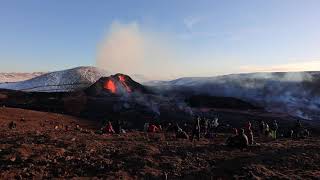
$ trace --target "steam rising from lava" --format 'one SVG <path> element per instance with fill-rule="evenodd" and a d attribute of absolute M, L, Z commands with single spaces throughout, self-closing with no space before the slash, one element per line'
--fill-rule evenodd
<path fill-rule="evenodd" d="M 169 43 L 166 43 L 164 37 L 158 33 L 154 33 L 143 31 L 141 29 L 137 23 L 123 24 L 115 22 L 111 26 L 111 28 L 106 37 L 102 42 L 99 47 L 97 58 L 97 66 L 112 73 L 119 73 L 119 72 L 130 75 L 135 75 L 137 74 L 147 76 L 152 79 L 161 79 L 166 78 L 169 76 L 176 76 L 171 72 L 176 72 L 174 63 L 172 60 L 177 59 L 170 49 L 171 49 Z"/>

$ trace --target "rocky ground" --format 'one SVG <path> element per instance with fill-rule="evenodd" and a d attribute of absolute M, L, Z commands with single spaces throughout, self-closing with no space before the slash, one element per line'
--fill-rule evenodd
<path fill-rule="evenodd" d="M 225 147 L 223 143 L 229 134 L 220 134 L 212 141 L 203 139 L 195 144 L 185 140 L 175 140 L 173 135 L 160 133 L 147 135 L 141 132 L 134 131 L 120 136 L 115 136 L 94 134 L 99 126 L 89 121 L 65 115 L 2 107 L 0 111 L 0 179 L 65 178 L 93 177 L 113 179 L 205 179 L 320 179 L 320 141 L 318 136 L 302 140 L 282 139 L 274 141 L 268 141 L 260 138 L 256 138 L 258 145 L 242 151 Z M 16 129 L 11 129 L 7 126 L 13 120 L 17 125 Z"/>

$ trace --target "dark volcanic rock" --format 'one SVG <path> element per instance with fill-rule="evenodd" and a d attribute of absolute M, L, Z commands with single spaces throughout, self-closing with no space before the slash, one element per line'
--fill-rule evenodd
<path fill-rule="evenodd" d="M 252 104 L 236 98 L 228 97 L 219 97 L 207 95 L 193 95 L 186 99 L 186 102 L 192 107 L 198 107 L 196 108 L 203 107 L 214 108 L 233 109 L 245 110 L 250 109 L 262 109 L 261 107 L 255 106 Z"/>

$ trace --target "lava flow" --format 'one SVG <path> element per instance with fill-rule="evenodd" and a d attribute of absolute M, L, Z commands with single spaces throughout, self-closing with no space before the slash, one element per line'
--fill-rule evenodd
<path fill-rule="evenodd" d="M 111 80 L 108 80 L 106 83 L 105 81 L 104 88 L 107 89 L 112 93 L 116 93 L 116 87 L 115 83 Z"/>
<path fill-rule="evenodd" d="M 125 77 L 122 75 L 120 75 L 118 76 L 121 83 L 125 88 L 127 92 L 131 92 L 131 90 L 128 85 L 127 85 L 125 81 Z"/>

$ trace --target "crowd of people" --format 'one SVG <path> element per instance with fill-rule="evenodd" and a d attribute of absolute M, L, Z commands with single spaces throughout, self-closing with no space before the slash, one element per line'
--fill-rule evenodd
<path fill-rule="evenodd" d="M 238 129 L 234 128 L 233 129 L 233 135 L 228 138 L 226 142 L 227 145 L 231 147 L 243 148 L 255 144 L 254 137 L 254 132 L 252 128 L 251 122 L 248 122 L 245 127 L 240 129 L 240 133 L 239 134 Z M 261 121 L 259 125 L 259 129 L 257 135 L 261 137 L 264 137 L 270 139 L 275 140 L 280 137 L 279 136 L 279 130 L 278 132 L 279 127 L 278 122 L 275 120 L 268 124 L 267 122 Z M 281 137 L 294 138 L 305 138 L 310 136 L 310 132 L 307 129 L 303 128 L 302 124 L 300 120 L 297 120 L 295 126 L 291 129 L 285 133 L 286 132 L 282 131 Z"/>
<path fill-rule="evenodd" d="M 310 136 L 310 133 L 307 129 L 303 128 L 302 124 L 300 120 L 298 120 L 293 128 L 288 130 L 285 134 L 283 130 L 279 135 L 279 126 L 277 121 L 275 120 L 269 122 L 261 121 L 253 127 L 253 126 L 249 120 L 242 128 L 232 128 L 232 135 L 226 139 L 226 145 L 230 147 L 240 148 L 241 149 L 249 146 L 255 145 L 255 137 L 267 138 L 272 140 L 276 140 L 279 136 L 283 137 L 300 138 L 304 138 Z M 200 141 L 201 138 L 206 138 L 213 139 L 216 135 L 218 131 L 219 123 L 218 117 L 211 119 L 203 117 L 197 116 L 192 124 L 186 122 L 181 126 L 177 123 L 173 124 L 169 123 L 164 127 L 159 123 L 145 123 L 143 128 L 144 132 L 149 133 L 168 132 L 174 132 L 177 139 L 187 139 L 193 142 L 195 140 Z M 117 134 L 126 133 L 126 131 L 122 128 L 122 124 L 118 121 L 113 122 L 113 126 L 109 120 L 101 130 L 101 133 L 112 134 Z"/>

